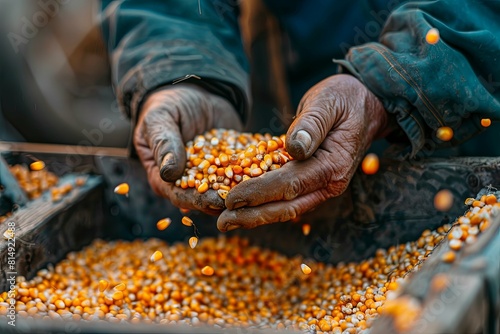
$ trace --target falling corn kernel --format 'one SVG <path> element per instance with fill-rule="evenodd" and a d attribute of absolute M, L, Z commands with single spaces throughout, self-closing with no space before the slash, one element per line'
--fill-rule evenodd
<path fill-rule="evenodd" d="M 454 251 L 448 251 L 442 255 L 442 261 L 446 262 L 447 263 L 451 263 L 455 261 L 456 255 Z"/>
<path fill-rule="evenodd" d="M 189 240 L 189 244 L 192 249 L 194 249 L 196 246 L 198 242 L 198 238 L 193 236 L 193 238 L 192 236 Z"/>
<path fill-rule="evenodd" d="M 368 153 L 365 157 L 362 162 L 362 170 L 365 174 L 370 175 L 376 174 L 379 168 L 379 159 L 377 155 L 373 153 Z"/>
<path fill-rule="evenodd" d="M 491 119 L 487 118 L 483 118 L 482 120 L 481 118 L 481 125 L 484 127 L 489 127 L 491 124 Z"/>
<path fill-rule="evenodd" d="M 75 184 L 77 187 L 81 187 L 85 185 L 86 181 L 86 178 L 82 177 L 79 177 L 75 179 Z"/>
<path fill-rule="evenodd" d="M 191 226 L 193 225 L 193 221 L 189 218 L 190 217 L 184 216 L 181 221 L 182 221 L 182 224 L 186 226 Z"/>
<path fill-rule="evenodd" d="M 36 161 L 30 164 L 30 169 L 33 171 L 39 171 L 44 169 L 45 168 L 45 164 L 44 162 L 39 160 L 40 161 Z"/>
<path fill-rule="evenodd" d="M 308 224 L 303 224 L 302 227 L 302 231 L 304 235 L 305 236 L 309 235 L 311 228 L 312 227 Z"/>
<path fill-rule="evenodd" d="M 433 45 L 439 42 L 440 37 L 439 32 L 439 30 L 435 28 L 432 28 L 427 32 L 426 37 L 426 42 L 432 45 Z"/>
<path fill-rule="evenodd" d="M 161 231 L 165 230 L 171 223 L 171 219 L 169 218 L 165 218 L 160 220 L 157 222 L 157 229 Z"/>
<path fill-rule="evenodd" d="M 438 192 L 434 197 L 434 207 L 438 210 L 444 212 L 449 211 L 453 205 L 453 199 L 454 201 L 453 195 L 450 190 L 446 189 L 444 189 Z"/>
<path fill-rule="evenodd" d="M 155 262 L 163 258 L 163 255 L 161 251 L 155 251 L 152 255 L 150 259 L 151 262 Z"/>
<path fill-rule="evenodd" d="M 101 292 L 105 291 L 109 284 L 110 283 L 106 280 L 103 279 L 99 280 L 98 284 L 98 288 L 100 292 Z"/>
<path fill-rule="evenodd" d="M 450 141 L 453 137 L 453 129 L 449 128 L 451 127 L 444 126 L 439 128 L 438 128 L 436 132 L 436 137 L 442 141 Z"/>
<path fill-rule="evenodd" d="M 214 269 L 210 266 L 206 266 L 201 269 L 201 273 L 206 276 L 212 276 L 214 273 Z"/>
<path fill-rule="evenodd" d="M 434 292 L 440 292 L 447 288 L 449 284 L 449 279 L 447 275 L 446 274 L 438 273 L 432 279 L 430 284 L 431 288 Z"/>
<path fill-rule="evenodd" d="M 122 183 L 115 187 L 114 192 L 115 193 L 119 195 L 128 195 L 129 191 L 129 185 L 126 183 Z"/>
<path fill-rule="evenodd" d="M 11 229 L 9 229 L 5 231 L 3 235 L 6 240 L 13 239 L 15 235 L 14 231 Z"/>
<path fill-rule="evenodd" d="M 310 267 L 303 263 L 301 264 L 301 268 L 302 272 L 306 275 L 309 275 L 311 272 L 312 271 Z"/>
<path fill-rule="evenodd" d="M 120 283 L 114 287 L 114 290 L 119 291 L 124 291 L 126 289 L 126 285 L 124 283 Z"/>

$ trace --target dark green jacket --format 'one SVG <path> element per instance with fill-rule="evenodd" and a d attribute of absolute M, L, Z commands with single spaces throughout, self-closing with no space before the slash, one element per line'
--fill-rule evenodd
<path fill-rule="evenodd" d="M 414 1 L 414 2 L 371 0 L 356 2 L 318 0 L 314 1 L 300 0 L 287 1 L 267 0 L 267 6 L 276 15 L 288 37 L 290 58 L 285 59 L 292 100 L 296 103 L 307 89 L 323 78 L 340 70 L 356 76 L 376 95 L 382 100 L 387 111 L 395 116 L 401 128 L 400 140 L 409 140 L 408 151 L 411 155 L 432 153 L 435 149 L 459 144 L 485 129 L 480 125 L 481 118 L 489 118 L 494 121 L 500 120 L 500 1 L 470 0 Z M 247 63 L 244 53 L 237 21 L 239 12 L 236 0 L 132 0 L 128 1 L 103 1 L 104 19 L 103 30 L 110 50 L 115 90 L 120 104 L 130 117 L 135 118 L 144 96 L 156 88 L 187 78 L 230 100 L 245 118 L 250 101 Z M 450 126 L 455 131 L 452 142 L 442 142 L 435 137 L 435 130 L 442 126 Z M 438 28 L 441 38 L 437 44 L 431 45 L 424 40 L 430 28 Z M 331 66 L 333 57 L 340 67 Z M 494 138 L 500 139 L 496 132 Z"/>

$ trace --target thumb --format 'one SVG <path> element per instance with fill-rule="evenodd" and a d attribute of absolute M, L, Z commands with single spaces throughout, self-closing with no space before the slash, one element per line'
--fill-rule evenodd
<path fill-rule="evenodd" d="M 169 111 L 167 106 L 164 105 L 157 108 L 151 108 L 141 115 L 139 122 L 138 133 L 135 135 L 145 139 L 150 150 L 155 163 L 159 168 L 161 178 L 167 182 L 174 182 L 182 176 L 186 162 L 186 154 L 183 139 L 178 125 Z"/>
<path fill-rule="evenodd" d="M 331 92 L 328 92 L 320 87 L 316 87 L 306 93 L 299 106 L 298 111 L 298 115 L 293 122 L 287 132 L 286 148 L 289 154 L 296 160 L 305 160 L 312 156 L 324 140 L 334 125 L 337 120 L 339 112 L 339 106 Z"/>

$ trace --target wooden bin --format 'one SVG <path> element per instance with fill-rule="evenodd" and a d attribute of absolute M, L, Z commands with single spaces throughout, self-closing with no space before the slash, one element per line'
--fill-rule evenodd
<path fill-rule="evenodd" d="M 345 194 L 328 202 L 309 215 L 300 218 L 313 226 L 308 238 L 302 235 L 300 222 L 265 226 L 254 230 L 233 232 L 249 238 L 251 243 L 277 250 L 288 255 L 300 254 L 321 262 L 357 261 L 373 255 L 376 249 L 417 239 L 425 229 L 433 229 L 445 223 L 451 223 L 466 210 L 462 199 L 475 196 L 481 189 L 490 185 L 500 185 L 500 159 L 478 158 L 457 158 L 444 161 L 430 159 L 414 163 L 382 160 L 380 172 L 373 176 L 357 174 Z M 137 161 L 122 157 L 86 156 L 83 165 L 73 169 L 84 171 L 87 181 L 84 186 L 76 188 L 59 202 L 53 203 L 48 194 L 26 204 L 16 211 L 10 220 L 16 225 L 16 273 L 30 279 L 38 270 L 61 260 L 68 252 L 78 250 L 96 238 L 131 240 L 137 238 L 161 237 L 170 242 L 188 240 L 187 230 L 173 226 L 169 234 L 159 234 L 154 224 L 157 220 L 166 216 L 180 220 L 182 214 L 167 201 L 154 196 L 148 186 L 143 169 Z M 417 333 L 495 333 L 499 331 L 500 295 L 500 217 L 496 217 L 490 229 L 452 265 L 442 265 L 438 259 L 445 246 L 439 245 L 435 251 L 436 256 L 427 261 L 417 273 L 411 276 L 402 293 L 410 295 L 422 301 L 421 327 L 413 330 Z M 178 326 L 128 325 L 105 323 L 30 321 L 18 317 L 16 329 L 8 325 L 6 321 L 0 321 L 0 332 L 42 332 L 111 333 L 160 332 L 165 333 L 218 332 L 209 328 L 189 328 Z M 454 205 L 447 214 L 438 212 L 433 208 L 433 196 L 439 189 L 450 189 L 455 197 Z M 447 272 L 454 283 L 442 295 L 431 293 L 428 284 L 434 274 Z M 202 236 L 216 235 L 215 219 L 194 212 L 190 216 L 197 221 Z M 2 269 L 0 276 L 1 291 L 8 290 L 7 242 L 0 242 L 0 261 Z M 372 333 L 395 333 L 390 317 L 379 317 L 372 329 Z M 47 154 L 42 156 L 50 171 L 51 166 L 64 166 L 67 155 Z M 26 161 L 27 153 L 3 152 L 3 158 L 11 164 Z M 128 182 L 131 188 L 129 197 L 116 196 L 112 190 L 120 182 Z M 61 183 L 73 182 L 78 173 L 61 169 Z M 0 224 L 0 234 L 7 229 L 7 224 Z M 457 291 L 452 301 L 446 295 Z"/>

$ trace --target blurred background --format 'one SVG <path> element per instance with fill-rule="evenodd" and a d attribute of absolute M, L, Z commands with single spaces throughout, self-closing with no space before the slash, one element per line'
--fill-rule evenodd
<path fill-rule="evenodd" d="M 0 51 L 0 141 L 22 141 L 65 144 L 72 145 L 126 147 L 129 141 L 130 125 L 120 112 L 115 102 L 110 80 L 110 68 L 99 25 L 99 0 L 14 1 L 0 0 Z"/>

